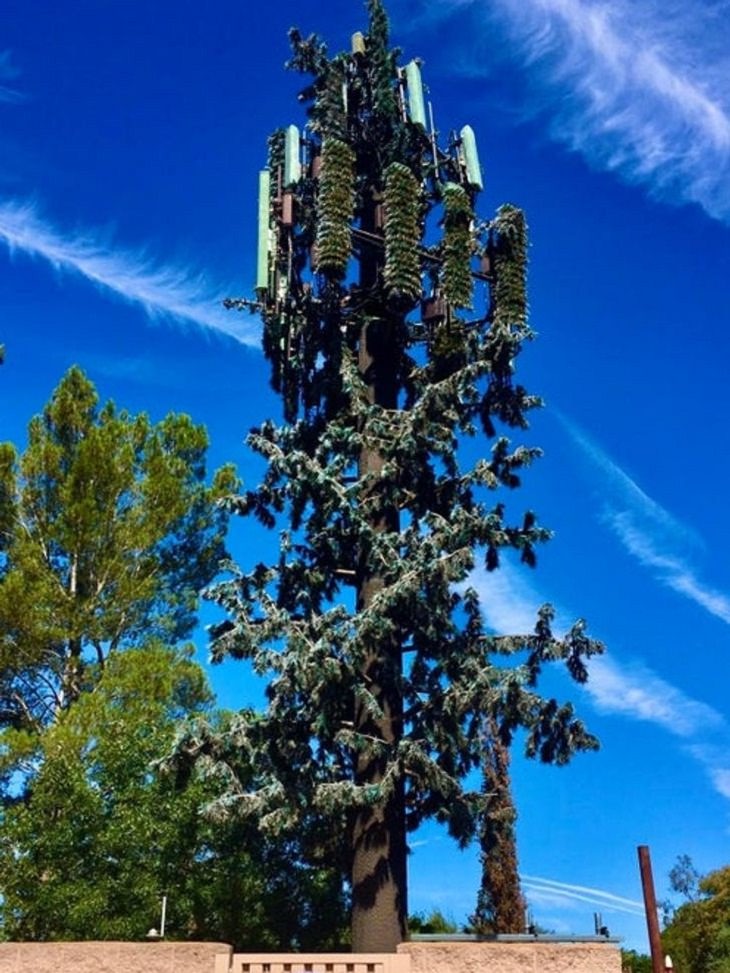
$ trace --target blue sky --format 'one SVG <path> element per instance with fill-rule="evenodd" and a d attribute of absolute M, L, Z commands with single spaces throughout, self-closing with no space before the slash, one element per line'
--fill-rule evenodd
<path fill-rule="evenodd" d="M 725 519 L 729 390 L 727 381 L 730 214 L 730 6 L 726 0 L 611 0 L 391 0 L 393 35 L 409 58 L 419 54 L 441 132 L 470 123 L 476 131 L 485 178 L 482 215 L 508 200 L 525 207 L 532 232 L 530 287 L 532 323 L 539 336 L 520 359 L 521 379 L 547 402 L 525 439 L 546 449 L 508 504 L 515 518 L 530 505 L 556 533 L 533 571 L 507 561 L 500 573 L 476 578 L 495 631 L 527 630 L 541 602 L 554 602 L 563 625 L 580 616 L 608 647 L 583 690 L 552 674 L 546 688 L 573 698 L 603 747 L 560 770 L 513 760 L 521 866 L 533 914 L 541 924 L 560 932 L 590 933 L 594 909 L 630 946 L 645 946 L 635 846 L 649 843 L 660 896 L 676 855 L 688 852 L 703 872 L 727 863 L 730 826 L 730 710 L 727 688 L 730 635 L 730 527 Z M 68 365 L 81 363 L 106 397 L 159 418 L 170 409 L 187 411 L 210 428 L 212 463 L 234 460 L 250 484 L 261 470 L 242 442 L 249 427 L 278 410 L 260 351 L 257 319 L 220 309 L 221 297 L 248 295 L 253 285 L 257 178 L 271 129 L 302 120 L 295 96 L 303 80 L 283 71 L 288 26 L 321 32 L 337 52 L 366 21 L 360 2 L 260 5 L 129 0 L 6 0 L 0 44 L 0 336 L 8 355 L 0 376 L 0 436 L 17 441 Z M 474 852 L 459 853 L 435 827 L 416 835 L 411 863 L 412 909 L 440 908 L 460 921 L 472 910 L 479 872 Z M 239 706 L 257 694 L 241 665 L 229 664 L 211 673 L 224 705 Z M 234 542 L 240 560 L 260 555 L 269 539 L 254 526 L 235 525 Z"/>

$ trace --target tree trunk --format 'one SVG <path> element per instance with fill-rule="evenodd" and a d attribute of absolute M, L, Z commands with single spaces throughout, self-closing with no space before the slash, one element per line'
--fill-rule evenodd
<path fill-rule="evenodd" d="M 402 783 L 389 799 L 355 813 L 352 828 L 352 948 L 354 952 L 393 952 L 406 935 L 407 907 L 406 844 L 404 796 Z M 357 703 L 354 716 L 357 731 L 385 743 L 388 748 L 396 747 L 402 736 L 401 647 L 396 639 L 386 639 L 372 648 L 363 666 L 362 680 L 382 709 L 382 718 L 374 719 Z M 368 385 L 370 402 L 390 409 L 397 408 L 397 352 L 394 321 L 373 320 L 363 327 L 359 345 L 359 368 Z M 377 755 L 358 755 L 355 772 L 357 784 L 377 784 L 384 778 L 388 758 Z M 382 579 L 371 575 L 361 565 L 358 581 L 358 610 L 365 610 L 383 587 Z M 375 450 L 362 450 L 359 467 L 360 478 L 379 473 L 383 457 Z M 384 510 L 374 525 L 378 530 L 398 531 L 398 514 L 396 510 Z M 369 279 L 375 268 L 364 259 L 361 265 L 361 281 Z"/>
<path fill-rule="evenodd" d="M 517 815 L 511 791 L 509 750 L 500 738 L 496 720 L 491 715 L 484 718 L 482 772 L 486 804 L 479 826 L 479 838 L 481 849 L 482 878 L 475 913 L 471 920 L 476 932 L 483 934 L 521 933 L 524 929 L 525 902 L 520 885 L 516 844 L 515 823 Z"/>

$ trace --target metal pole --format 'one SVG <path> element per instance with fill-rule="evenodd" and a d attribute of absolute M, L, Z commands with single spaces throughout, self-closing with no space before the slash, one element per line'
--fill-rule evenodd
<path fill-rule="evenodd" d="M 160 939 L 163 939 L 165 934 L 166 915 L 167 905 L 167 895 L 163 895 L 162 898 L 161 927 L 160 925 Z"/>
<path fill-rule="evenodd" d="M 657 914 L 657 907 L 649 849 L 648 846 L 638 846 L 638 852 L 639 862 L 651 956 L 653 973 L 665 973 L 663 953 Z"/>

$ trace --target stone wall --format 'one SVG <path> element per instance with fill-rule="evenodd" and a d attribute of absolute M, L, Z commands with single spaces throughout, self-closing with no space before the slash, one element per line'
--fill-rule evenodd
<path fill-rule="evenodd" d="M 218 943 L 121 942 L 0 943 L 0 973 L 213 973 L 216 968 L 216 957 L 220 957 L 217 968 L 228 968 L 232 951 L 230 945 Z"/>
<path fill-rule="evenodd" d="M 265 968 L 273 973 L 278 960 L 286 961 L 287 969 L 355 970 L 358 957 L 346 954 L 335 956 L 302 953 L 295 957 L 272 954 L 237 954 L 234 959 L 231 947 L 220 943 L 156 943 L 84 942 L 80 943 L 0 943 L 0 973 L 229 973 L 247 969 L 248 973 Z M 453 942 L 406 942 L 397 948 L 401 961 L 410 960 L 410 973 L 621 973 L 620 950 L 614 942 Z M 368 957 L 367 969 L 375 970 L 381 960 L 386 971 L 401 965 L 388 960 L 388 956 Z"/>
<path fill-rule="evenodd" d="M 616 943 L 552 942 L 537 941 L 519 942 L 410 942 L 398 946 L 398 953 L 408 953 L 411 958 L 411 973 L 504 973 L 621 973 L 620 951 Z"/>

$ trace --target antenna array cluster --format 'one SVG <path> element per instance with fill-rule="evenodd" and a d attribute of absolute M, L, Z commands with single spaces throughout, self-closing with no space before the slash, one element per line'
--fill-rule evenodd
<path fill-rule="evenodd" d="M 315 290 L 321 269 L 317 251 L 317 228 L 312 219 L 317 210 L 323 157 L 323 137 L 311 123 L 302 132 L 293 123 L 279 133 L 279 157 L 259 174 L 258 247 L 256 290 L 259 305 L 271 313 L 284 308 L 290 297 Z M 436 205 L 457 185 L 465 190 L 471 207 L 475 196 L 484 186 L 474 130 L 468 124 L 450 135 L 445 150 L 439 147 L 431 103 L 426 103 L 420 63 L 414 58 L 403 68 L 397 68 L 394 86 L 404 126 L 409 127 L 422 156 L 419 162 L 422 192 L 429 205 Z M 448 315 L 450 308 L 439 282 L 439 269 L 443 262 L 442 246 L 419 245 L 422 274 L 428 279 L 421 300 L 422 324 L 432 323 Z M 363 247 L 386 249 L 388 236 L 382 194 L 375 200 L 373 226 L 357 220 L 357 208 L 350 215 L 350 247 L 353 254 Z M 470 228 L 474 261 L 469 269 L 473 278 L 485 280 L 489 278 L 488 228 L 472 219 Z M 353 35 L 350 70 L 356 73 L 361 70 L 366 54 L 366 38 L 359 32 Z M 342 103 L 345 114 L 349 111 L 348 83 L 346 77 L 342 86 Z M 308 254 L 301 252 L 304 241 Z"/>

